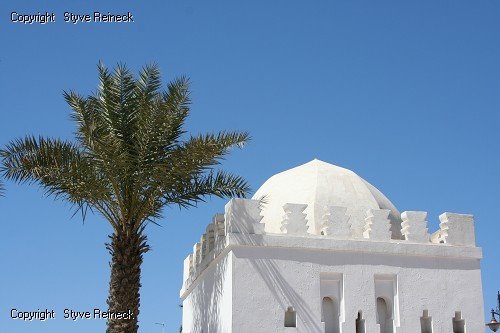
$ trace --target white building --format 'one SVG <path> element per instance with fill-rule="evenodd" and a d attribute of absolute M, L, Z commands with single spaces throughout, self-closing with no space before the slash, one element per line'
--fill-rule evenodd
<path fill-rule="evenodd" d="M 185 261 L 183 284 L 180 294 L 183 302 L 183 333 L 229 332 L 240 333 L 308 332 L 377 333 L 416 333 L 485 332 L 480 268 L 481 249 L 475 246 L 473 215 L 443 213 L 440 217 L 440 229 L 429 235 L 425 212 L 411 211 L 400 213 L 382 193 L 353 172 L 318 160 L 313 161 L 280 173 L 268 179 L 250 200 L 233 199 L 226 205 L 224 214 L 217 214 Z"/>

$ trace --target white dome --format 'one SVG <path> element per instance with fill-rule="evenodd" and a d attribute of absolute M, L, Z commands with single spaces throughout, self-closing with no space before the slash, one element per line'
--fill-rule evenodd
<path fill-rule="evenodd" d="M 338 206 L 347 207 L 347 215 L 351 216 L 350 220 L 355 235 L 360 236 L 363 228 L 367 210 L 372 209 L 387 209 L 391 210 L 389 217 L 391 224 L 392 238 L 401 239 L 401 222 L 400 213 L 392 203 L 377 189 L 352 171 L 315 159 L 310 162 L 277 174 L 268 179 L 256 192 L 252 199 L 265 198 L 262 211 L 263 218 L 261 222 L 265 224 L 265 232 L 279 233 L 284 214 L 283 205 L 287 203 L 296 203 L 308 205 L 304 212 L 308 221 L 309 233 L 319 234 L 321 220 L 327 206 Z"/>

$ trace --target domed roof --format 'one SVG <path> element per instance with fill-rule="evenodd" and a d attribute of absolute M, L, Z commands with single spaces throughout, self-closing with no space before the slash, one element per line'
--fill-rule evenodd
<path fill-rule="evenodd" d="M 307 216 L 309 228 L 308 232 L 314 234 L 320 234 L 321 220 L 327 206 L 339 206 L 348 208 L 346 213 L 350 218 L 350 222 L 355 236 L 362 236 L 367 209 L 389 209 L 391 212 L 389 216 L 391 223 L 392 238 L 401 239 L 401 222 L 400 213 L 396 208 L 379 190 L 352 171 L 315 159 L 307 163 L 277 174 L 268 179 L 256 192 L 252 199 L 265 198 L 262 211 L 263 218 L 261 222 L 265 224 L 265 232 L 279 233 L 284 214 L 283 205 L 287 203 L 296 203 L 308 205 L 304 212 Z"/>

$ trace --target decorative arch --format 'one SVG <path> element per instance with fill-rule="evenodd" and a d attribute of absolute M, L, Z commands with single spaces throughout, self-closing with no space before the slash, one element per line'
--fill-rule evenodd
<path fill-rule="evenodd" d="M 322 320 L 325 326 L 325 333 L 340 333 L 339 324 L 339 304 L 337 300 L 333 297 L 324 297 L 322 301 Z"/>
<path fill-rule="evenodd" d="M 292 308 L 294 307 L 289 306 L 287 309 L 286 313 L 285 311 L 284 322 L 284 327 L 296 327 L 296 311 Z"/>
<path fill-rule="evenodd" d="M 380 333 L 393 333 L 393 329 L 392 310 L 391 312 L 392 307 L 390 302 L 383 297 L 379 297 L 376 299 L 377 303 L 377 323 L 380 327 Z"/>

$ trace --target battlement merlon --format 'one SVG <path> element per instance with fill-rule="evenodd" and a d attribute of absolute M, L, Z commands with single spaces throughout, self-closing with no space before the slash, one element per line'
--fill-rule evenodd
<path fill-rule="evenodd" d="M 405 240 L 413 242 L 422 243 L 429 243 L 430 237 L 427 226 L 428 223 L 426 219 L 427 217 L 427 212 L 417 211 L 406 211 L 401 214 L 402 221 L 401 226 L 401 233 Z"/>
<path fill-rule="evenodd" d="M 441 220 L 439 233 L 441 242 L 451 245 L 473 247 L 475 246 L 475 237 L 474 216 L 470 214 L 461 214 L 445 212 L 439 216 L 440 222 Z"/>
<path fill-rule="evenodd" d="M 231 233 L 264 234 L 264 224 L 260 223 L 262 219 L 260 206 L 261 204 L 259 200 L 243 199 L 231 199 L 225 206 L 225 228 L 226 234 Z"/>

